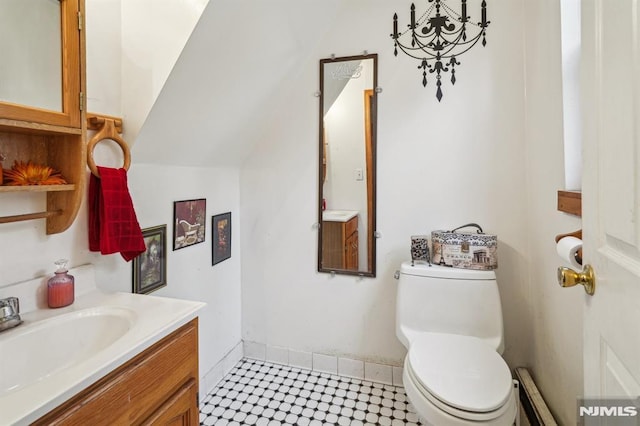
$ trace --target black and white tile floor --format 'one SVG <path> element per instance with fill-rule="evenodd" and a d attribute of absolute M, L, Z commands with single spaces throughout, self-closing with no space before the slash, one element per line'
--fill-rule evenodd
<path fill-rule="evenodd" d="M 256 425 L 260 426 L 287 425 L 303 426 L 326 425 L 354 426 L 359 425 L 404 426 L 420 426 L 417 415 L 408 402 L 403 388 L 362 380 L 349 378 L 250 359 L 242 359 L 218 385 L 206 397 L 200 405 L 200 424 L 220 426 Z"/>

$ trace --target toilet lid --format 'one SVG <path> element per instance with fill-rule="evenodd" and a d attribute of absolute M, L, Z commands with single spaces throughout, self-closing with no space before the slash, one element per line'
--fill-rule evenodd
<path fill-rule="evenodd" d="M 412 340 L 407 359 L 416 377 L 422 387 L 443 403 L 462 410 L 474 412 L 487 412 L 496 410 L 506 403 L 512 393 L 512 377 L 508 367 L 500 355 L 482 340 L 473 337 L 447 334 L 426 333 Z"/>

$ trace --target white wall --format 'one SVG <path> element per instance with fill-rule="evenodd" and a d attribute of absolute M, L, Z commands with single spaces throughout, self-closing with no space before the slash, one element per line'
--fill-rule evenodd
<path fill-rule="evenodd" d="M 128 122 L 123 135 L 132 143 L 135 143 L 149 113 L 164 85 L 209 0 L 147 0 L 125 1 L 119 0 L 121 4 L 121 19 L 122 39 L 121 50 L 122 100 L 122 116 Z M 96 0 L 86 0 L 91 6 Z"/>
<path fill-rule="evenodd" d="M 132 151 L 133 163 L 129 173 L 129 183 L 141 228 L 167 224 L 168 285 L 153 294 L 203 301 L 208 304 L 200 316 L 200 375 L 202 379 L 240 342 L 240 320 L 239 191 L 239 173 L 237 168 L 182 167 L 140 164 L 138 152 L 148 146 L 180 151 L 180 144 L 162 135 L 153 135 L 153 130 L 142 124 L 148 119 L 152 122 L 172 121 L 174 117 L 150 110 L 155 101 L 172 104 L 185 101 L 172 99 L 170 94 L 162 94 L 161 90 L 181 51 L 207 2 L 203 0 L 173 0 L 162 3 L 161 7 L 144 8 L 144 2 L 124 5 L 118 0 L 103 2 L 87 0 L 87 73 L 89 100 L 89 110 L 124 117 L 125 140 L 132 146 L 134 141 L 126 137 L 136 138 Z M 207 198 L 206 234 L 204 243 L 174 251 L 172 247 L 173 201 L 196 198 Z M 232 211 L 232 258 L 213 267 L 211 263 L 211 215 Z M 100 265 L 98 279 L 108 291 L 131 291 L 131 268 L 117 256 L 93 256 Z M 95 156 L 98 164 L 116 167 L 122 163 L 122 156 L 115 144 L 104 141 L 96 147 Z M 203 397 L 211 384 L 201 379 L 201 393 Z"/>
<path fill-rule="evenodd" d="M 202 377 L 240 342 L 240 254 L 239 191 L 239 171 L 231 169 L 207 169 L 155 166 L 132 163 L 129 174 L 129 187 L 141 228 L 167 224 L 167 285 L 152 294 L 206 302 L 207 306 L 200 314 L 200 376 Z M 116 254 L 104 256 L 88 251 L 87 212 L 83 205 L 74 225 L 64 233 L 45 237 L 45 226 L 42 220 L 3 225 L 0 261 L 0 287 L 16 282 L 50 274 L 55 270 L 53 261 L 60 258 L 70 259 L 70 267 L 92 262 L 96 267 L 96 277 L 99 288 L 105 291 L 132 292 L 132 266 Z M 207 198 L 206 241 L 202 243 L 172 252 L 173 200 Z M 231 258 L 215 266 L 211 265 L 211 215 L 232 211 L 233 230 Z M 7 200 L 13 210 L 26 209 L 37 202 L 23 198 Z M 0 209 L 0 216 L 9 210 L 3 200 Z M 204 398 L 205 384 L 202 380 L 201 389 Z"/>
<path fill-rule="evenodd" d="M 28 221 L 2 225 L 0 229 L 2 244 L 0 248 L 0 286 L 22 281 L 50 274 L 55 270 L 53 263 L 56 259 L 65 258 L 70 260 L 70 267 L 81 265 L 87 263 L 97 263 L 96 268 L 100 270 L 100 258 L 88 252 L 87 215 L 86 202 L 83 202 L 75 222 L 65 233 L 46 236 L 45 220 Z M 120 0 L 88 0 L 87 5 L 89 10 L 86 14 L 87 37 L 87 73 L 88 105 L 90 109 L 108 114 L 117 114 L 120 110 L 119 69 L 120 11 L 119 6 Z M 3 194 L 0 204 L 0 215 L 17 214 L 46 210 L 46 194 Z"/>
<path fill-rule="evenodd" d="M 527 253 L 524 138 L 524 81 L 522 48 L 522 3 L 507 1 L 492 2 L 487 48 L 477 47 L 462 57 L 455 87 L 444 83 L 445 98 L 439 104 L 435 98 L 434 80 L 423 90 L 417 64 L 402 55 L 395 59 L 389 34 L 394 11 L 408 19 L 409 10 L 382 0 L 344 3 L 331 20 L 324 22 L 326 31 L 316 44 L 309 45 L 306 56 L 272 99 L 262 126 L 256 130 L 262 137 L 241 171 L 242 259 L 242 310 L 244 339 L 293 349 L 342 355 L 373 361 L 400 364 L 405 351 L 394 335 L 396 281 L 392 274 L 409 255 L 410 236 L 474 221 L 483 225 L 487 232 L 498 234 L 500 240 L 498 277 L 504 309 L 506 336 L 506 358 L 512 367 L 528 361 L 529 321 L 527 266 Z M 316 232 L 312 226 L 317 220 L 317 99 L 311 96 L 318 83 L 318 60 L 334 53 L 339 57 L 357 54 L 365 50 L 379 54 L 379 84 L 384 90 L 379 96 L 378 127 L 378 229 L 383 235 L 378 241 L 378 278 L 365 279 L 316 273 Z"/>
<path fill-rule="evenodd" d="M 121 41 L 122 37 L 121 0 L 85 0 L 85 17 L 87 93 L 87 103 L 90 111 L 119 117 L 122 113 L 122 92 L 121 88 L 122 82 L 122 52 Z"/>
<path fill-rule="evenodd" d="M 134 2 L 118 0 L 85 0 L 87 47 L 87 99 L 91 111 L 123 117 L 126 122 L 123 136 L 130 144 L 134 144 L 154 104 L 209 0 L 138 0 Z"/>
<path fill-rule="evenodd" d="M 584 292 L 580 289 L 563 289 L 557 284 L 556 269 L 563 264 L 555 250 L 555 236 L 580 229 L 581 221 L 577 218 L 556 211 L 556 192 L 565 187 L 562 109 L 562 85 L 560 39 L 560 0 L 546 0 L 537 2 L 526 2 L 526 67 L 527 71 L 526 88 L 527 92 L 526 159 L 528 197 L 527 202 L 526 222 L 530 243 L 529 250 L 531 254 L 527 270 L 531 284 L 528 298 L 533 311 L 533 332 L 531 336 L 531 372 L 544 398 L 560 424 L 576 424 L 576 399 L 583 394 L 582 363 L 582 308 Z"/>
<path fill-rule="evenodd" d="M 176 147 L 175 141 L 148 137 L 144 128 L 132 153 L 133 160 L 129 173 L 129 187 L 141 228 L 167 224 L 167 286 L 156 291 L 155 295 L 203 301 L 208 305 L 200 314 L 200 334 L 199 349 L 201 378 L 240 342 L 240 272 L 239 169 L 235 168 L 182 167 L 142 164 L 137 160 L 136 147 L 145 145 Z M 71 267 L 87 263 L 95 263 L 97 283 L 102 290 L 130 292 L 132 287 L 132 266 L 116 254 L 104 256 L 88 251 L 87 210 L 85 199 L 74 224 L 64 233 L 46 236 L 44 220 L 3 224 L 1 229 L 0 264 L 0 287 L 52 273 L 54 269 L 53 261 L 60 258 L 69 258 Z M 119 1 L 100 1 L 88 0 L 87 5 L 87 54 L 88 106 L 90 111 L 120 116 L 120 21 Z M 194 198 L 207 198 L 206 239 L 203 243 L 172 252 L 173 201 Z M 211 215 L 231 211 L 233 225 L 231 258 L 215 266 L 211 263 Z M 45 210 L 45 194 L 22 194 L 4 194 L 0 203 L 0 216 Z M 99 165 L 118 166 L 122 163 L 121 153 L 108 142 L 102 142 L 95 150 L 96 161 Z M 162 50 L 161 39 L 148 49 Z M 206 396 L 206 382 L 201 380 L 201 396 Z M 159 116 L 156 120 L 167 121 L 167 117 Z"/>
<path fill-rule="evenodd" d="M 153 294 L 206 302 L 207 306 L 199 315 L 200 337 L 199 341 L 200 373 L 201 379 L 230 351 L 241 341 L 240 237 L 242 228 L 239 220 L 239 173 L 237 169 L 189 168 L 133 164 L 130 175 L 130 188 L 136 203 L 140 225 L 144 228 L 167 223 L 167 269 L 168 285 Z M 196 198 L 206 198 L 207 202 L 205 242 L 177 250 L 172 251 L 173 221 L 173 201 Z M 229 211 L 232 213 L 232 225 L 231 258 L 212 267 L 212 231 L 211 216 Z M 130 291 L 131 270 L 122 260 L 114 256 L 102 261 L 108 261 L 99 277 L 101 283 L 107 290 Z M 207 394 L 206 382 L 202 380 L 200 386 L 202 398 Z M 139 143 L 153 143 L 140 138 Z"/>
<path fill-rule="evenodd" d="M 555 212 L 555 193 L 563 186 L 560 59 L 559 54 L 559 13 L 558 0 L 532 2 L 492 1 L 487 48 L 476 47 L 460 59 L 455 87 L 445 81 L 443 102 L 437 103 L 433 81 L 423 90 L 415 63 L 402 55 L 395 59 L 389 34 L 394 11 L 406 21 L 409 9 L 383 0 L 285 1 L 216 0 L 208 6 L 153 108 L 135 145 L 130 185 L 142 227 L 171 222 L 173 200 L 207 197 L 209 215 L 232 210 L 234 223 L 232 259 L 210 267 L 210 234 L 204 244 L 169 253 L 169 286 L 157 293 L 209 302 L 201 322 L 201 372 L 206 372 L 240 339 L 317 352 L 332 353 L 379 362 L 400 363 L 405 350 L 394 336 L 396 282 L 392 277 L 400 262 L 409 257 L 409 236 L 474 221 L 499 237 L 499 281 L 505 320 L 506 358 L 511 366 L 528 365 L 548 403 L 562 425 L 575 423 L 575 397 L 582 392 L 580 289 L 560 289 L 556 284 L 554 235 L 580 228 L 580 220 Z M 379 53 L 379 81 L 378 150 L 378 277 L 363 279 L 316 273 L 317 172 L 317 120 L 318 60 L 332 55 L 345 56 L 365 51 Z M 68 256 L 73 264 L 96 263 L 101 288 L 129 291 L 132 269 L 116 255 L 104 257 L 87 251 L 86 207 L 68 232 L 46 237 L 43 220 L 1 225 L 0 286 L 50 273 L 55 259 Z M 121 102 L 118 49 L 109 43 L 120 38 L 120 0 L 87 0 L 89 110 L 119 115 Z M 44 209 L 44 194 L 2 194 L 0 216 Z M 230 25 L 240 20 L 260 34 L 265 47 L 258 49 L 241 33 L 228 38 Z M 101 9 L 100 20 L 91 15 L 92 7 Z"/>
<path fill-rule="evenodd" d="M 302 350 L 340 354 L 381 362 L 400 363 L 404 350 L 394 337 L 395 283 L 391 275 L 408 256 L 410 235 L 476 221 L 500 238 L 498 278 L 505 316 L 506 358 L 511 366 L 528 365 L 553 412 L 563 424 L 575 424 L 575 396 L 582 394 L 581 313 L 576 289 L 559 289 L 554 275 L 558 262 L 552 237 L 579 228 L 581 221 L 555 211 L 556 190 L 563 187 L 559 7 L 558 0 L 535 2 L 492 1 L 487 48 L 477 47 L 460 59 L 455 88 L 445 81 L 443 102 L 435 101 L 433 80 L 425 90 L 420 85 L 420 73 L 407 57 L 394 58 L 388 30 L 393 12 L 408 20 L 408 9 L 383 1 L 275 1 L 269 4 L 247 0 L 217 0 L 209 5 L 180 57 L 142 134 L 149 141 L 139 144 L 135 157 L 161 164 L 241 164 L 239 221 L 242 225 L 242 335 L 245 339 Z M 317 120 L 318 60 L 334 53 L 340 57 L 366 51 L 379 53 L 379 85 L 384 89 L 379 98 L 378 149 L 378 228 L 384 237 L 378 241 L 378 278 L 361 280 L 315 273 L 316 263 L 317 155 Z M 269 48 L 256 48 L 248 34 L 236 33 L 230 38 L 227 23 L 243 21 Z M 9 274 L 28 272 L 23 261 L 17 254 Z M 71 231 L 62 241 L 83 241 L 85 237 Z M 44 253 L 55 250 L 55 243 L 47 243 Z M 237 311 L 229 316 L 237 328 Z M 18 244 L 17 253 L 30 251 Z M 32 237 L 42 239 L 43 231 Z"/>

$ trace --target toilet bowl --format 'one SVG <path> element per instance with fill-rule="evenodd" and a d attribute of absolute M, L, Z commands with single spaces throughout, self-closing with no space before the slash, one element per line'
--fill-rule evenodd
<path fill-rule="evenodd" d="M 510 370 L 499 354 L 482 341 L 473 337 L 432 333 L 426 333 L 414 341 L 405 359 L 403 381 L 407 395 L 417 412 L 433 425 L 509 425 L 514 422 L 517 406 Z"/>
<path fill-rule="evenodd" d="M 471 271 L 416 264 L 405 262 L 402 266 L 398 288 L 396 323 L 396 333 L 408 350 L 404 363 L 403 382 L 408 398 L 423 421 L 434 426 L 490 425 L 501 426 L 514 424 L 518 403 L 509 368 L 499 353 L 503 348 L 502 315 L 494 271 Z"/>

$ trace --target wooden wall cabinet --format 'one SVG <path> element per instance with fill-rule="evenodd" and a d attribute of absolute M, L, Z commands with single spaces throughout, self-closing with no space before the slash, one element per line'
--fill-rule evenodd
<path fill-rule="evenodd" d="M 322 267 L 330 269 L 358 270 L 359 266 L 358 247 L 359 249 L 358 236 L 358 215 L 345 222 L 327 221 L 323 221 L 322 225 L 323 229 L 322 254 Z"/>
<path fill-rule="evenodd" d="M 50 425 L 176 425 L 193 426 L 199 424 L 198 391 L 198 324 L 196 318 L 86 389 L 32 424 L 39 426 Z"/>
<path fill-rule="evenodd" d="M 47 165 L 59 170 L 67 181 L 69 185 L 29 186 L 0 186 L 0 198 L 4 193 L 13 192 L 46 193 L 46 211 L 0 217 L 0 223 L 4 223 L 43 218 L 47 218 L 46 233 L 52 234 L 64 231 L 72 224 L 76 216 L 84 194 L 86 175 L 86 117 L 84 105 L 86 89 L 85 67 L 84 0 L 65 0 L 60 2 L 61 13 L 62 69 L 62 102 L 61 111 L 53 111 L 0 101 L 0 153 L 6 157 L 3 164 L 6 169 L 11 168 L 15 160 Z"/>

